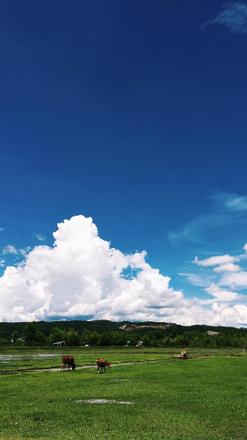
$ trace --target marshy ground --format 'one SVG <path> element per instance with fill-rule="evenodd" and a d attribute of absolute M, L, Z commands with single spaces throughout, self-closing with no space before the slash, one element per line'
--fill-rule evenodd
<path fill-rule="evenodd" d="M 247 383 L 246 379 L 247 363 L 247 356 L 238 350 L 190 350 L 191 361 L 179 361 L 173 357 L 179 350 L 153 349 L 90 349 L 65 350 L 73 355 L 80 366 L 90 366 L 99 355 L 112 361 L 117 366 L 107 370 L 106 374 L 97 375 L 93 368 L 84 368 L 69 372 L 46 371 L 52 367 L 59 368 L 61 352 L 51 350 L 2 350 L 1 372 L 11 371 L 15 374 L 1 374 L 0 379 L 1 398 L 0 413 L 0 440 L 25 439 L 88 439 L 122 439 L 135 440 L 139 439 L 198 440 L 246 440 L 247 424 Z"/>

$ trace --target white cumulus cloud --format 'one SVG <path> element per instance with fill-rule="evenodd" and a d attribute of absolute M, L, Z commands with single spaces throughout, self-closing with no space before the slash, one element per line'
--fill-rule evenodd
<path fill-rule="evenodd" d="M 39 319 L 55 315 L 68 317 L 79 316 L 85 316 L 121 319 L 130 316 L 134 319 L 155 318 L 157 305 L 164 311 L 167 307 L 176 306 L 183 298 L 182 293 L 169 288 L 169 278 L 162 275 L 157 269 L 153 269 L 145 260 L 146 254 L 142 252 L 129 255 L 125 255 L 120 251 L 111 247 L 109 242 L 105 241 L 99 237 L 97 229 L 91 218 L 80 215 L 58 224 L 58 228 L 54 235 L 54 247 L 38 246 L 27 254 L 25 263 L 15 267 L 7 267 L 3 275 L 0 279 L 0 296 L 1 300 L 0 319 L 5 320 L 22 320 Z M 133 279 L 127 279 L 122 276 L 122 271 L 128 267 L 140 270 Z"/>
<path fill-rule="evenodd" d="M 142 252 L 126 255 L 119 250 L 111 247 L 110 243 L 100 238 L 97 228 L 91 218 L 86 218 L 82 214 L 60 223 L 54 235 L 54 245 L 50 247 L 45 245 L 36 246 L 25 255 L 25 259 L 16 267 L 7 266 L 0 280 L 0 320 L 9 321 L 20 321 L 46 319 L 53 316 L 57 316 L 70 318 L 81 317 L 92 319 L 135 320 L 161 320 L 183 324 L 242 325 L 247 322 L 247 307 L 239 304 L 228 303 L 234 299 L 233 292 L 230 296 L 221 291 L 211 290 L 210 294 L 214 299 L 203 301 L 198 298 L 186 299 L 183 293 L 170 287 L 170 278 L 161 274 L 160 271 L 146 262 L 146 253 Z M 131 276 L 125 276 L 129 269 Z"/>

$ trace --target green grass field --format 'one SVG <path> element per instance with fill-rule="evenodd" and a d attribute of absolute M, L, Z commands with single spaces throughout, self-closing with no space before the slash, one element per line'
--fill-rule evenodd
<path fill-rule="evenodd" d="M 137 439 L 200 440 L 247 440 L 247 382 L 246 378 L 247 364 L 247 356 L 237 356 L 239 350 L 213 351 L 191 351 L 192 358 L 188 361 L 179 361 L 171 357 L 176 351 L 155 349 L 145 350 L 128 349 L 84 350 L 77 349 L 72 352 L 80 365 L 92 363 L 98 355 L 103 356 L 114 362 L 135 362 L 131 365 L 120 365 L 107 370 L 107 374 L 97 375 L 93 369 L 81 369 L 74 372 L 34 372 L 20 372 L 16 374 L 4 374 L 0 376 L 1 397 L 0 414 L 0 440 L 21 439 L 110 439 L 115 440 L 120 439 L 133 440 Z M 60 355 L 47 359 L 14 359 L 2 364 L 1 368 L 6 371 L 29 368 L 44 368 L 60 365 Z M 83 401 L 89 399 L 106 399 L 133 403 L 131 405 L 115 403 L 107 404 L 88 404 Z M 26 357 L 30 354 L 29 350 L 21 350 Z M 40 354 L 40 350 L 34 350 L 31 354 Z M 11 354 L 8 349 L 4 353 Z"/>

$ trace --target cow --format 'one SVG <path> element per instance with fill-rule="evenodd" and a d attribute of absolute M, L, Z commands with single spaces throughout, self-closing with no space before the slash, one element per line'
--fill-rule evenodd
<path fill-rule="evenodd" d="M 75 361 L 73 356 L 68 355 L 64 355 L 63 357 L 62 355 L 62 368 L 63 370 L 67 367 L 68 370 L 72 369 L 73 370 L 77 369 L 76 368 L 76 366 Z"/>
<path fill-rule="evenodd" d="M 96 368 L 96 372 L 100 374 L 101 373 L 105 373 L 105 371 L 106 367 L 110 367 L 111 365 L 111 363 L 106 360 L 102 358 L 98 358 L 100 359 L 96 359 L 96 363 L 97 367 Z"/>

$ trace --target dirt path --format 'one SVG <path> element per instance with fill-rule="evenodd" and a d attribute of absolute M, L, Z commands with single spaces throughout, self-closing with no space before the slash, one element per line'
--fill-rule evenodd
<path fill-rule="evenodd" d="M 0 376 L 3 375 L 14 375 L 26 373 L 31 373 L 52 372 L 60 372 L 62 371 L 61 367 L 50 367 L 46 368 L 35 368 L 12 370 L 4 370 L 0 371 Z M 112 364 L 111 367 L 115 368 L 116 367 L 127 366 L 146 363 L 145 364 L 157 362 L 161 361 L 161 359 L 153 360 L 147 360 L 141 361 L 125 362 Z M 96 366 L 93 364 L 86 364 L 88 365 L 78 366 L 77 365 L 76 370 L 91 369 L 96 369 Z M 195 358 L 189 358 L 188 361 L 195 360 L 207 359 L 212 356 L 199 356 Z M 172 358 L 168 358 L 165 360 L 172 361 L 170 360 L 176 361 L 180 361 L 182 360 L 175 356 L 170 357 Z M 63 371 L 67 373 L 68 370 Z"/>
<path fill-rule="evenodd" d="M 32 373 L 51 372 L 62 372 L 60 371 L 66 372 L 70 370 L 62 370 L 61 367 L 51 367 L 49 368 L 40 368 L 12 370 L 4 370 L 0 371 L 0 375 L 13 375 L 27 373 Z M 140 361 L 136 362 L 129 362 L 112 364 L 111 367 L 126 366 L 142 363 L 157 362 L 155 361 Z M 76 370 L 90 369 L 95 369 L 96 371 L 96 366 L 94 365 L 89 364 L 89 365 L 78 366 L 77 365 Z"/>

